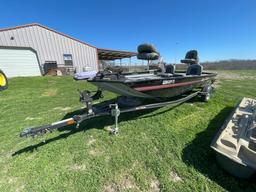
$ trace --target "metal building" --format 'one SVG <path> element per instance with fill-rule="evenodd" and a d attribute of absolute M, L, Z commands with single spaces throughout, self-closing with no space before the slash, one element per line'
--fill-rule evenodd
<path fill-rule="evenodd" d="M 98 70 L 98 49 L 95 47 L 79 40 L 49 28 L 39 24 L 31 24 L 10 28 L 0 29 L 0 68 L 6 73 L 8 77 L 23 76 L 37 76 L 42 74 L 46 67 L 50 67 L 55 65 L 62 68 L 79 72 L 90 70 Z"/>

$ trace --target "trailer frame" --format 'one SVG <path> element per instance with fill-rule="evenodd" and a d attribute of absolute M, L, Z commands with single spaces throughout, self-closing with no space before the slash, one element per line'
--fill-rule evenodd
<path fill-rule="evenodd" d="M 80 101 L 85 105 L 86 113 L 79 115 L 75 115 L 72 117 L 46 125 L 35 127 L 30 127 L 25 129 L 20 133 L 20 137 L 28 137 L 30 136 L 34 138 L 35 136 L 42 135 L 48 132 L 51 132 L 56 129 L 71 125 L 77 125 L 74 127 L 79 128 L 80 124 L 85 121 L 89 119 L 104 116 L 110 116 L 114 117 L 114 125 L 112 129 L 111 128 L 111 133 L 115 135 L 119 132 L 118 122 L 118 118 L 120 114 L 125 113 L 136 111 L 145 110 L 164 107 L 166 106 L 170 107 L 174 107 L 183 103 L 197 96 L 207 95 L 208 93 L 204 91 L 209 89 L 203 89 L 200 91 L 195 91 L 188 94 L 182 94 L 179 98 L 172 100 L 149 103 L 150 104 L 143 104 L 130 107 L 124 107 L 119 105 L 117 99 L 103 102 L 98 105 L 97 106 L 93 105 L 93 101 L 102 98 L 102 92 L 103 91 L 99 90 L 91 96 L 92 92 L 87 90 L 83 91 L 79 91 L 80 97 Z"/>

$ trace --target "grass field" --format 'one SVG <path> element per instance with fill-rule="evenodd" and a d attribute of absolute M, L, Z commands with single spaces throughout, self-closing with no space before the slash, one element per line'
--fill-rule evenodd
<path fill-rule="evenodd" d="M 256 191 L 256 178 L 246 181 L 236 179 L 225 172 L 216 163 L 214 153 L 209 146 L 213 137 L 235 105 L 243 96 L 256 98 L 256 71 L 220 71 L 215 93 L 212 99 L 207 103 L 202 103 L 197 98 L 172 109 L 167 107 L 155 110 L 139 112 L 121 115 L 120 120 L 120 134 L 116 136 L 111 136 L 104 129 L 113 124 L 113 119 L 108 117 L 93 119 L 81 125 L 79 129 L 69 127 L 48 134 L 42 137 L 24 139 L 19 137 L 19 132 L 29 126 L 36 126 L 49 123 L 63 119 L 79 112 L 82 107 L 78 100 L 77 88 L 82 89 L 95 89 L 94 87 L 83 82 L 75 82 L 69 77 L 49 77 L 15 78 L 10 80 L 9 89 L 0 93 L 0 191 L 38 191 L 104 191 L 108 192 L 123 191 Z M 112 93 L 106 93 L 104 100 L 114 97 Z"/>

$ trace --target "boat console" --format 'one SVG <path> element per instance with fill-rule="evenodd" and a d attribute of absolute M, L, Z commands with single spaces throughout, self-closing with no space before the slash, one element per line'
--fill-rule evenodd
<path fill-rule="evenodd" d="M 193 64 L 191 65 L 187 68 L 186 75 L 201 75 L 203 70 L 203 67 L 199 64 Z"/>

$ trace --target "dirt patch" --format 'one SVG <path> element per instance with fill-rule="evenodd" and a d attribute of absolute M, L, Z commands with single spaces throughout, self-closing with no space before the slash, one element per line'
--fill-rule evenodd
<path fill-rule="evenodd" d="M 18 192 L 20 192 L 24 191 L 25 185 L 22 185 L 18 187 L 18 189 L 17 187 L 15 191 Z"/>
<path fill-rule="evenodd" d="M 56 81 L 52 80 L 48 80 L 48 84 L 56 84 Z"/>
<path fill-rule="evenodd" d="M 150 184 L 150 190 L 148 191 L 153 192 L 159 192 L 161 190 L 160 186 L 160 182 L 156 179 L 154 180 L 152 180 Z"/>
<path fill-rule="evenodd" d="M 130 168 L 130 171 L 135 169 L 139 167 L 140 166 L 141 166 L 140 162 L 137 160 L 135 160 Z"/>
<path fill-rule="evenodd" d="M 0 162 L 5 160 L 8 159 L 12 158 L 12 154 L 15 152 L 11 150 L 12 151 L 1 152 L 0 155 L 1 159 L 0 157 Z"/>
<path fill-rule="evenodd" d="M 218 88 L 219 86 L 220 88 L 220 81 L 218 80 L 216 80 L 213 85 L 214 89 Z"/>
<path fill-rule="evenodd" d="M 13 184 L 17 182 L 17 179 L 13 177 L 8 177 L 7 180 L 8 185 L 9 184 Z"/>
<path fill-rule="evenodd" d="M 218 73 L 218 78 L 221 79 L 238 80 L 243 79 L 243 77 L 237 74 L 227 73 L 220 73 L 219 75 Z"/>
<path fill-rule="evenodd" d="M 5 165 L 1 170 L 1 171 L 3 174 L 7 174 L 9 170 L 9 166 Z"/>
<path fill-rule="evenodd" d="M 34 120 L 36 118 L 30 117 L 26 117 L 25 119 L 26 121 L 29 120 Z"/>
<path fill-rule="evenodd" d="M 25 121 L 29 121 L 43 119 L 39 117 L 33 118 L 35 117 L 27 117 L 26 116 Z"/>
<path fill-rule="evenodd" d="M 118 191 L 118 189 L 116 185 L 114 184 L 106 186 L 105 186 L 103 190 L 105 192 L 114 192 Z"/>
<path fill-rule="evenodd" d="M 105 155 L 104 154 L 105 161 L 106 163 L 110 162 L 111 158 L 111 156 Z"/>
<path fill-rule="evenodd" d="M 132 190 L 138 190 L 139 188 L 137 187 L 133 177 L 129 175 L 124 175 L 121 180 L 120 180 L 117 182 L 113 182 L 112 184 L 105 186 L 103 191 L 106 192 L 114 192 L 128 190 L 134 189 Z"/>
<path fill-rule="evenodd" d="M 1 183 L 8 184 L 10 188 L 9 187 L 9 191 L 13 191 L 18 192 L 24 191 L 25 187 L 25 185 L 21 183 L 20 182 L 17 177 L 8 177 L 10 176 L 2 178 L 1 177 L 0 184 L 1 186 Z"/>
<path fill-rule="evenodd" d="M 178 175 L 176 171 L 171 171 L 170 174 L 170 179 L 174 182 L 179 182 L 183 181 L 181 177 Z"/>
<path fill-rule="evenodd" d="M 218 71 L 217 74 L 218 74 L 217 77 L 219 79 L 234 80 L 255 80 L 256 78 L 255 76 L 251 75 L 245 75 L 234 73 L 232 73 L 224 71 Z"/>
<path fill-rule="evenodd" d="M 125 175 L 122 180 L 121 180 L 119 184 L 122 189 L 136 189 L 137 187 L 133 179 L 133 178 L 128 175 Z"/>
<path fill-rule="evenodd" d="M 54 110 L 67 111 L 71 110 L 71 107 L 55 107 Z"/>
<path fill-rule="evenodd" d="M 96 139 L 92 138 L 91 137 L 87 143 L 88 147 L 89 146 L 96 142 Z"/>
<path fill-rule="evenodd" d="M 86 165 L 82 164 L 82 165 L 75 164 L 71 166 L 70 169 L 74 171 L 82 171 L 86 170 Z"/>
<path fill-rule="evenodd" d="M 52 89 L 47 89 L 42 95 L 42 96 L 53 97 L 51 96 L 56 96 L 57 94 L 57 89 L 53 89 L 51 88 Z"/>
<path fill-rule="evenodd" d="M 95 149 L 91 150 L 89 152 L 90 155 L 95 156 L 102 155 L 102 151 Z"/>
<path fill-rule="evenodd" d="M 104 131 L 111 133 L 112 131 L 113 126 L 106 126 L 105 128 L 104 126 Z"/>

